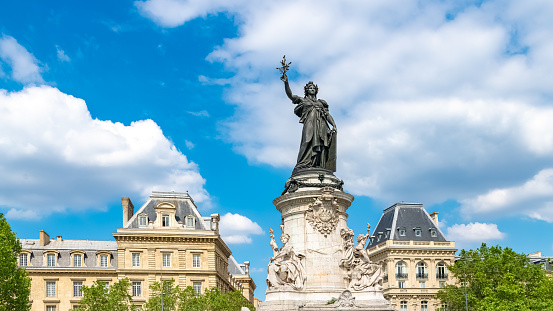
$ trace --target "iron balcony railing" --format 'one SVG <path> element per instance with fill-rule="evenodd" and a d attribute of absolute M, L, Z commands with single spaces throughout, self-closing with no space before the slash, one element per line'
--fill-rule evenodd
<path fill-rule="evenodd" d="M 406 273 L 396 273 L 396 279 L 404 279 L 408 278 L 408 274 Z"/>
<path fill-rule="evenodd" d="M 448 278 L 448 274 L 446 273 L 437 273 L 436 275 L 436 279 L 441 280 L 447 280 Z"/>
<path fill-rule="evenodd" d="M 428 279 L 428 273 L 417 273 L 416 276 L 417 279 Z"/>

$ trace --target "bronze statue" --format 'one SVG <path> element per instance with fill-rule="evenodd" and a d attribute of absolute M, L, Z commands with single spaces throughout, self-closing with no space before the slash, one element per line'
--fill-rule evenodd
<path fill-rule="evenodd" d="M 288 78 L 286 73 L 291 63 L 287 63 L 284 57 L 281 63 L 282 67 L 278 68 L 282 74 L 281 79 L 284 82 L 286 94 L 295 105 L 294 113 L 300 118 L 299 122 L 303 124 L 302 137 L 296 165 L 294 171 L 307 168 L 320 168 L 336 172 L 336 139 L 337 130 L 336 125 L 329 111 L 327 102 L 321 99 L 317 99 L 318 86 L 311 81 L 304 86 L 304 97 L 293 95 L 288 82 Z"/>

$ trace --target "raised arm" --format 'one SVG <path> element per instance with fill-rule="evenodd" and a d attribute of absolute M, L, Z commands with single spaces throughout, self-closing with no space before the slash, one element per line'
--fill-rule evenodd
<path fill-rule="evenodd" d="M 281 76 L 281 80 L 284 82 L 285 90 L 286 94 L 290 100 L 294 101 L 294 95 L 293 95 L 289 85 L 288 78 L 286 74 L 284 74 Z"/>

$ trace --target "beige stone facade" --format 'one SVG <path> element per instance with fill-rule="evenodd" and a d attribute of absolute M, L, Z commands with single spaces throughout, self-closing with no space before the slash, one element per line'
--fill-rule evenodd
<path fill-rule="evenodd" d="M 31 291 L 32 311 L 57 311 L 77 308 L 82 297 L 81 286 L 91 286 L 94 281 L 101 281 L 111 284 L 123 278 L 127 278 L 132 282 L 131 294 L 136 305 L 143 305 L 150 295 L 149 288 L 156 281 L 173 279 L 181 287 L 191 286 L 199 292 L 204 292 L 207 288 L 216 287 L 225 292 L 236 289 L 241 290 L 246 298 L 253 303 L 255 284 L 249 275 L 249 262 L 240 265 L 235 261 L 230 250 L 218 233 L 219 216 L 215 213 L 209 217 L 202 217 L 188 194 L 173 193 L 154 193 L 146 203 L 135 213 L 132 203 L 129 198 L 123 197 L 123 227 L 113 234 L 115 241 L 90 241 L 64 240 L 60 237 L 52 239 L 41 229 L 39 239 L 22 239 L 23 250 L 19 258 L 19 265 L 26 268 L 31 278 Z"/>
<path fill-rule="evenodd" d="M 391 302 L 395 310 L 402 311 L 438 311 L 442 306 L 439 300 L 435 298 L 436 293 L 445 285 L 454 283 L 446 268 L 455 263 L 455 242 L 447 241 L 437 225 L 437 213 L 428 215 L 421 204 L 398 203 L 385 210 L 383 215 L 373 234 L 368 250 L 371 261 L 382 264 L 385 275 L 383 285 L 385 298 Z"/>

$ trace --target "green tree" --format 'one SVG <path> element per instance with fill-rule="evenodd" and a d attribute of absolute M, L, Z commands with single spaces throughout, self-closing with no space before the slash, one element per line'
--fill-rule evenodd
<path fill-rule="evenodd" d="M 163 281 L 163 311 L 175 311 L 177 307 L 177 304 L 179 296 L 180 288 L 174 284 L 174 280 L 171 279 L 167 281 Z M 144 311 L 161 311 L 162 309 L 161 285 L 160 282 L 156 282 L 150 286 L 150 297 L 148 301 L 144 306 Z"/>
<path fill-rule="evenodd" d="M 131 284 L 128 278 L 124 278 L 109 286 L 105 282 L 99 281 L 95 281 L 91 287 L 83 286 L 83 297 L 80 302 L 81 310 L 86 311 L 128 311 L 136 309 L 132 303 L 132 298 L 129 292 Z"/>
<path fill-rule="evenodd" d="M 29 301 L 30 289 L 30 280 L 25 269 L 18 267 L 17 262 L 17 257 L 20 253 L 22 248 L 21 244 L 2 213 L 0 213 L 0 311 L 23 311 L 30 310 L 31 305 Z"/>
<path fill-rule="evenodd" d="M 459 283 L 455 285 L 449 285 L 438 292 L 437 297 L 448 306 L 448 310 L 453 311 L 466 310 L 466 303 L 469 310 L 480 311 L 498 311 L 553 310 L 553 280 L 548 276 L 543 268 L 539 265 L 532 264 L 526 255 L 517 253 L 509 248 L 501 248 L 500 246 L 488 247 L 483 243 L 478 250 L 460 251 L 460 259 L 448 268 Z M 465 294 L 465 280 L 466 282 L 466 297 Z"/>

